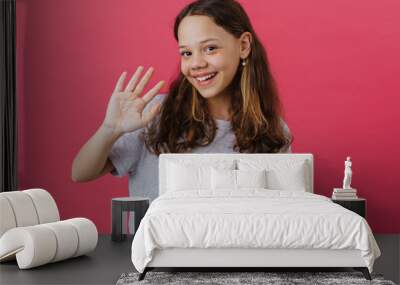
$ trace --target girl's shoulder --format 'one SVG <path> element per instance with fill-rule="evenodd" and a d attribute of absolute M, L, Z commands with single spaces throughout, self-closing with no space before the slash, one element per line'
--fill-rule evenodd
<path fill-rule="evenodd" d="M 289 135 L 289 137 L 291 133 L 287 123 L 285 121 L 281 116 L 280 121 L 281 125 L 285 134 L 285 135 Z"/>
<path fill-rule="evenodd" d="M 288 138 L 291 142 L 292 138 L 292 135 L 287 123 L 285 121 L 281 116 L 280 121 L 281 125 L 283 130 L 283 132 L 286 138 Z M 291 153 L 291 143 L 290 143 L 286 145 L 279 151 L 282 153 Z"/>

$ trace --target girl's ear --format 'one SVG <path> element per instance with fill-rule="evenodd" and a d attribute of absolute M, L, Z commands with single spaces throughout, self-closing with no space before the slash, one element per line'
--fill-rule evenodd
<path fill-rule="evenodd" d="M 247 58 L 251 50 L 251 48 L 252 36 L 250 32 L 245 32 L 240 36 L 239 40 L 240 48 L 240 55 L 241 59 L 243 59 Z"/>

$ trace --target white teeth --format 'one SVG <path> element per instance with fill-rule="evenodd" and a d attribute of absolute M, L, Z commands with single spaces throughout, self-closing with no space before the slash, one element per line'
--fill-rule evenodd
<path fill-rule="evenodd" d="M 196 77 L 196 79 L 200 81 L 204 81 L 210 78 L 216 74 L 217 73 L 215 73 L 202 77 Z"/>

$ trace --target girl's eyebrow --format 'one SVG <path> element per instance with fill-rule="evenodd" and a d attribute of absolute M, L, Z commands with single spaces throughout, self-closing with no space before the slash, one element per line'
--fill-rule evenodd
<path fill-rule="evenodd" d="M 206 39 L 199 42 L 201 44 L 202 44 L 206 42 L 215 40 L 218 41 L 218 39 L 214 38 L 208 38 L 210 39 Z M 183 48 L 187 46 L 184 45 L 180 45 L 179 48 Z"/>

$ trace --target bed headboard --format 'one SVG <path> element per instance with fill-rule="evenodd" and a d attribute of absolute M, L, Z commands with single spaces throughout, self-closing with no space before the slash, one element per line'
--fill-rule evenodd
<path fill-rule="evenodd" d="M 307 184 L 306 191 L 312 193 L 313 193 L 313 155 L 308 153 L 302 154 L 294 153 L 286 154 L 275 154 L 259 153 L 255 154 L 233 153 L 221 153 L 211 154 L 213 153 L 201 154 L 186 153 L 184 154 L 161 154 L 159 157 L 159 195 L 166 193 L 167 169 L 168 169 L 167 165 L 169 161 L 178 162 L 186 161 L 189 163 L 200 163 L 204 165 L 212 163 L 213 161 L 228 160 L 237 161 L 241 159 L 254 159 L 258 161 L 265 161 L 269 163 L 279 162 L 283 160 L 298 161 L 304 161 L 306 165 L 306 178 Z"/>

